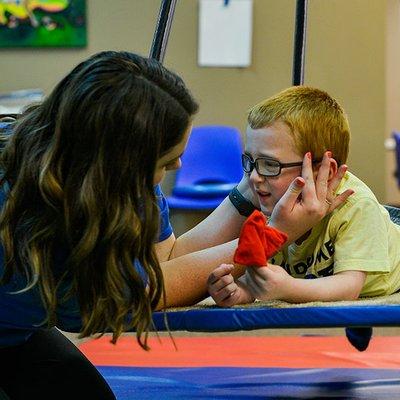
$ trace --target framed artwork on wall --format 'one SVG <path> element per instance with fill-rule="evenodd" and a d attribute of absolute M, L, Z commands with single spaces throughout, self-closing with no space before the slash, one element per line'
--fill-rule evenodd
<path fill-rule="evenodd" d="M 86 25 L 86 0 L 0 0 L 0 47 L 5 48 L 28 47 L 85 47 L 87 42 Z"/>

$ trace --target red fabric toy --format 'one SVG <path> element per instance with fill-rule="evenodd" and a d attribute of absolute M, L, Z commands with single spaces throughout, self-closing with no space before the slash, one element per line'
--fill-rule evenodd
<path fill-rule="evenodd" d="M 249 266 L 266 266 L 269 258 L 274 255 L 287 240 L 287 235 L 284 233 L 274 228 L 268 226 L 264 215 L 260 211 L 256 210 L 246 219 L 242 227 L 237 248 L 234 255 L 234 262 L 238 264 Z"/>

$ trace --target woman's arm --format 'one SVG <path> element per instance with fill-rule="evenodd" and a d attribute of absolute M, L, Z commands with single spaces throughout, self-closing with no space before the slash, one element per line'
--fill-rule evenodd
<path fill-rule="evenodd" d="M 154 245 L 159 261 L 161 262 L 176 258 L 180 256 L 226 243 L 238 238 L 242 224 L 247 217 L 240 215 L 227 196 L 223 201 L 209 216 L 192 229 L 177 238 L 173 234 L 167 239 Z M 255 194 L 250 187 L 247 175 L 244 175 L 237 188 L 243 196 L 258 207 L 258 200 Z M 231 262 L 233 251 L 230 259 L 223 262 Z"/>
<path fill-rule="evenodd" d="M 247 217 L 240 215 L 227 196 L 223 201 L 209 216 L 189 231 L 177 238 L 172 247 L 170 253 L 170 258 L 178 257 L 185 254 L 204 249 L 231 241 L 232 240 L 238 238 L 241 227 Z M 258 207 L 258 200 L 250 187 L 248 178 L 245 174 L 238 186 L 239 192 L 247 199 Z M 223 262 L 231 262 L 227 260 Z"/>
<path fill-rule="evenodd" d="M 168 261 L 161 262 L 161 268 L 163 273 L 166 298 L 166 305 L 160 302 L 158 309 L 166 307 L 188 306 L 196 303 L 208 296 L 207 287 L 207 278 L 217 265 L 228 262 L 232 262 L 232 257 L 237 244 L 237 240 L 235 240 L 224 244 L 191 253 L 176 258 Z M 244 268 L 238 267 L 230 273 L 236 278 L 240 276 L 244 273 Z"/>
<path fill-rule="evenodd" d="M 254 297 L 261 300 L 283 300 L 292 303 L 300 303 L 316 301 L 330 301 L 353 300 L 357 299 L 361 293 L 366 277 L 366 273 L 362 271 L 344 271 L 331 276 L 312 279 L 302 279 L 291 277 L 282 267 L 270 264 L 266 267 L 256 268 L 249 268 L 246 272 L 246 283 Z"/>

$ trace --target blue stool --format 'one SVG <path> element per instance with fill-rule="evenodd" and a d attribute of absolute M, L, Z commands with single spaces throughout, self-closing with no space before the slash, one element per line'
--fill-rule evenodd
<path fill-rule="evenodd" d="M 239 130 L 233 127 L 225 126 L 201 126 L 193 128 L 186 150 L 182 157 L 182 167 L 177 172 L 175 185 L 171 195 L 167 199 L 170 209 L 201 210 L 208 210 L 216 208 L 229 193 L 232 188 L 241 180 L 243 173 L 241 162 L 241 156 L 243 149 L 241 136 Z"/>

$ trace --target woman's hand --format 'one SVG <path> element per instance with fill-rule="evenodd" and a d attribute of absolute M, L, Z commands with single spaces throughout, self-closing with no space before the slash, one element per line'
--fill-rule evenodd
<path fill-rule="evenodd" d="M 254 189 L 253 185 L 250 182 L 249 178 L 249 174 L 245 173 L 244 173 L 242 178 L 238 185 L 237 184 L 237 188 L 242 195 L 244 197 L 252 203 L 255 207 L 259 209 L 260 207 L 259 198 L 257 194 Z"/>
<path fill-rule="evenodd" d="M 222 264 L 214 270 L 210 275 L 207 281 L 207 284 L 209 293 L 219 307 L 230 307 L 239 304 L 250 303 L 254 301 L 254 297 L 250 293 L 246 286 L 242 283 L 238 281 L 235 281 L 231 273 L 235 267 L 231 264 Z"/>
<path fill-rule="evenodd" d="M 326 152 L 321 163 L 316 179 L 314 177 L 312 165 L 311 154 L 307 153 L 303 158 L 302 177 L 297 177 L 291 184 L 286 192 L 275 206 L 269 220 L 269 224 L 288 235 L 288 243 L 293 242 L 307 232 L 329 213 L 342 204 L 355 191 L 348 189 L 339 195 L 335 196 L 335 192 L 339 185 L 347 169 L 347 165 L 341 165 L 337 170 L 334 176 L 329 180 L 331 158 L 329 152 Z"/>
<path fill-rule="evenodd" d="M 285 298 L 290 287 L 289 283 L 293 278 L 281 267 L 273 264 L 269 264 L 265 267 L 250 267 L 246 269 L 245 280 L 250 293 L 257 299 L 266 301 L 267 300 L 272 300 L 285 299 Z"/>

